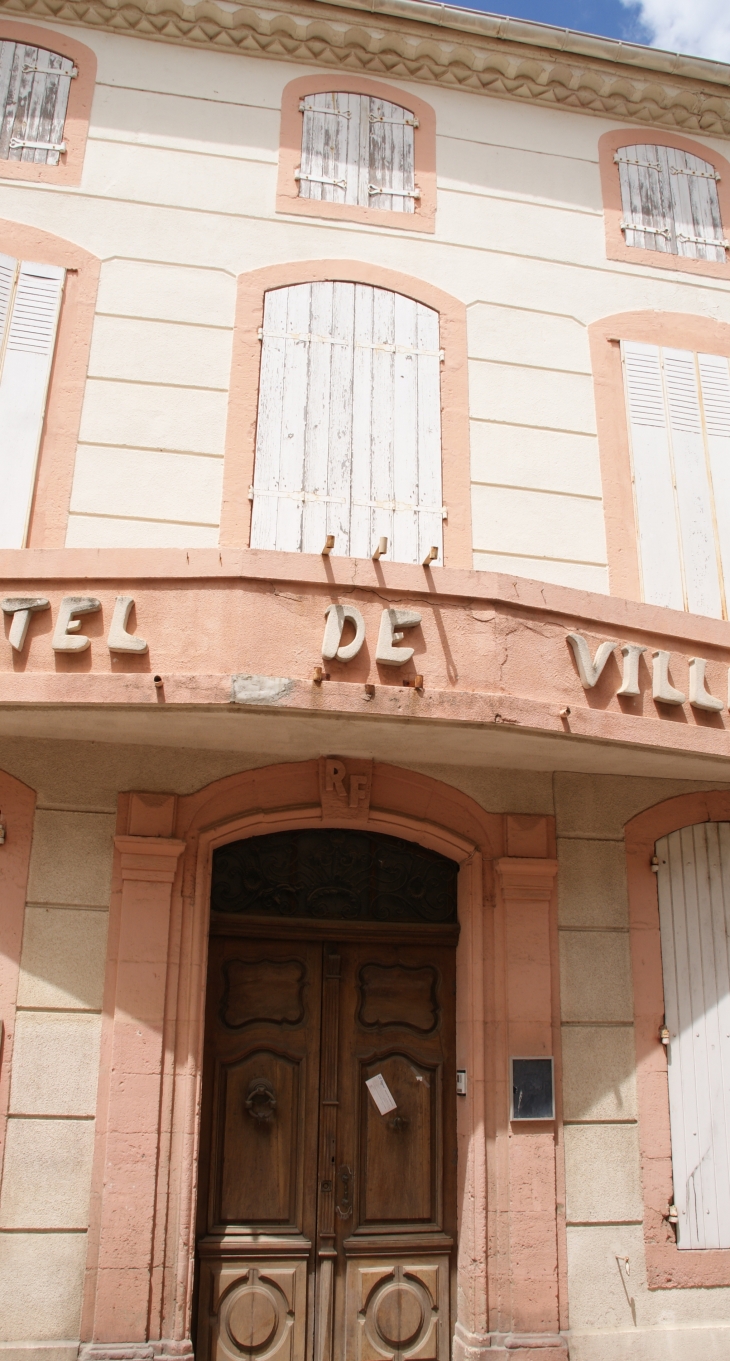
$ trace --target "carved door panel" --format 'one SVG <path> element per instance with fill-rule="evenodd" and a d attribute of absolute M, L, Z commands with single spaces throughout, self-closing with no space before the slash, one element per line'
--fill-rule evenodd
<path fill-rule="evenodd" d="M 342 947 L 339 986 L 337 1185 L 334 1233 L 333 1355 L 337 1361 L 447 1361 L 450 1347 L 450 1264 L 455 1235 L 454 952 L 444 946 L 364 943 Z M 318 1241 L 323 1239 L 320 1215 Z"/>
<path fill-rule="evenodd" d="M 212 935 L 210 944 L 201 1151 L 197 1361 L 445 1361 L 449 1354 L 450 1269 L 455 1230 L 454 953 L 449 944 L 386 942 L 379 940 L 262 940 Z M 366 1084 L 374 1082 L 380 1106 Z"/>
<path fill-rule="evenodd" d="M 271 1361 L 302 1361 L 307 1354 L 307 1296 L 310 1260 L 315 1236 L 321 976 L 321 945 L 301 942 L 254 941 L 213 936 L 210 943 L 200 1169 L 202 1179 L 198 1228 L 199 1280 L 197 1361 L 241 1361 L 242 1357 L 264 1356 Z"/>

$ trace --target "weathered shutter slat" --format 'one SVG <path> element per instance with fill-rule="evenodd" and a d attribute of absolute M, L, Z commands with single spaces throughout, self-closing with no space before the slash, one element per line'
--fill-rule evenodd
<path fill-rule="evenodd" d="M 336 551 L 345 554 L 351 554 L 351 485 L 353 422 L 353 384 L 355 285 L 347 282 L 336 282 L 333 287 L 332 331 L 334 342 L 331 346 L 329 441 L 327 467 L 327 490 L 331 498 L 327 506 L 327 530 L 335 535 Z"/>
<path fill-rule="evenodd" d="M 393 398 L 394 420 L 393 498 L 396 503 L 392 524 L 393 558 L 400 561 L 418 561 L 418 519 L 419 489 L 418 468 L 418 356 L 412 352 L 418 350 L 418 332 L 417 303 L 411 299 L 394 294 L 394 331 L 396 350 L 394 357 L 394 391 Z"/>
<path fill-rule="evenodd" d="M 711 164 L 693 155 L 670 147 L 667 152 L 669 167 L 669 181 L 678 253 L 686 257 L 723 261 L 727 257 L 722 243 L 723 235 L 714 168 Z"/>
<path fill-rule="evenodd" d="M 277 538 L 278 498 L 274 493 L 278 492 L 282 434 L 283 395 L 286 342 L 284 338 L 286 329 L 287 288 L 268 291 L 265 297 L 262 351 L 260 366 L 253 505 L 250 543 L 253 548 L 275 549 Z"/>
<path fill-rule="evenodd" d="M 65 271 L 55 266 L 22 263 L 18 271 L 7 330 L 0 382 L 0 464 L 3 480 L 3 495 L 0 499 L 0 546 L 21 548 L 24 544 L 34 485 L 38 451 L 45 412 L 47 391 L 54 349 Z"/>
<path fill-rule="evenodd" d="M 311 308 L 309 318 L 310 339 L 308 343 L 309 356 L 305 399 L 303 476 L 299 484 L 308 495 L 321 499 L 305 501 L 302 508 L 302 532 L 301 549 L 306 552 L 321 552 L 327 532 L 328 506 L 324 499 L 328 494 L 328 454 L 330 434 L 332 352 L 335 347 L 330 342 L 333 320 L 333 296 L 335 285 L 329 281 L 311 286 Z"/>
<path fill-rule="evenodd" d="M 728 957 L 728 929 L 730 925 L 730 823 L 704 823 L 671 834 L 656 843 L 666 1024 L 669 1030 L 668 1076 L 674 1197 L 678 1212 L 678 1243 L 680 1250 L 730 1247 L 730 961 Z"/>
<path fill-rule="evenodd" d="M 304 485 L 304 469 L 309 399 L 310 342 L 306 339 L 311 329 L 312 284 L 287 289 L 286 334 L 282 412 L 281 453 L 279 473 L 279 492 L 301 493 Z M 279 495 L 276 546 L 280 551 L 302 551 L 303 501 L 292 495 Z"/>
<path fill-rule="evenodd" d="M 394 354 L 392 350 L 395 337 L 395 295 L 389 291 L 377 288 L 374 293 L 372 340 L 374 344 L 372 364 L 372 384 L 371 397 L 372 411 L 371 428 L 372 432 L 371 473 L 372 498 L 374 502 L 390 502 L 393 497 L 394 413 Z M 381 536 L 387 536 L 390 544 L 393 538 L 393 511 L 374 504 L 371 522 L 372 543 L 376 544 Z"/>
<path fill-rule="evenodd" d="M 417 310 L 419 354 L 417 358 L 418 378 L 417 410 L 418 418 L 418 480 L 420 503 L 425 508 L 419 511 L 419 539 L 417 560 L 422 562 L 432 545 L 439 548 L 439 565 L 443 565 L 443 534 L 440 385 L 440 351 L 439 316 L 434 310 L 418 304 Z"/>
<path fill-rule="evenodd" d="M 631 446 L 643 595 L 645 601 L 678 609 L 684 609 L 684 599 L 674 496 L 672 466 L 659 351 L 656 346 L 622 342 L 628 418 Z"/>
<path fill-rule="evenodd" d="M 16 49 L 16 44 L 8 41 L 0 41 L 0 110 L 2 110 L 2 119 L 0 123 L 0 158 L 6 159 L 8 150 L 14 116 L 14 110 L 11 95 L 11 89 L 15 65 L 14 60 Z"/>
<path fill-rule="evenodd" d="M 730 370 L 726 356 L 698 354 L 697 358 L 714 503 L 717 533 L 726 607 L 730 601 Z"/>
<path fill-rule="evenodd" d="M 372 345 L 375 289 L 358 283 L 355 287 L 353 380 L 353 411 L 351 489 L 352 495 L 350 549 L 352 556 L 369 557 L 375 546 L 373 531 L 373 513 L 369 503 L 374 499 L 371 456 L 373 433 L 373 352 Z"/>
<path fill-rule="evenodd" d="M 663 367 L 669 419 L 684 577 L 686 606 L 691 612 L 712 617 L 723 617 L 711 500 L 694 354 L 665 347 L 663 351 Z"/>
<path fill-rule="evenodd" d="M 321 282 L 276 290 L 267 295 L 264 317 L 251 546 L 320 552 L 327 534 L 335 534 L 335 553 L 369 557 L 381 536 L 389 539 L 389 556 L 401 561 L 422 561 L 424 533 L 430 546 L 441 542 L 441 477 L 438 315 L 427 307 L 389 291 L 362 284 Z M 424 486 L 431 498 L 424 503 Z"/>
<path fill-rule="evenodd" d="M 624 235 L 627 245 L 663 252 L 671 250 L 671 215 L 666 182 L 666 149 L 641 144 L 623 147 L 616 153 L 621 187 Z"/>

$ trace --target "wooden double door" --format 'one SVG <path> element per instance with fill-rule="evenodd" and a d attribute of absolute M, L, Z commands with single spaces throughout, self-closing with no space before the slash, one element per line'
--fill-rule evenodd
<path fill-rule="evenodd" d="M 319 923 L 316 936 L 287 921 L 272 939 L 219 926 L 210 943 L 198 1226 L 197 1360 L 202 1361 L 406 1361 L 447 1361 L 450 1351 L 456 1172 L 454 1038 L 454 929 Z"/>

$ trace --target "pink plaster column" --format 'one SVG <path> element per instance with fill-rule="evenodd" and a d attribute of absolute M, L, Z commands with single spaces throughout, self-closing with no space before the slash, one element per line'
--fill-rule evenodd
<path fill-rule="evenodd" d="M 550 1361 L 563 1361 L 567 1355 L 566 1340 L 560 1335 L 555 1122 L 510 1122 L 508 1137 L 508 1240 L 511 1331 L 500 1340 L 510 1357 Z M 553 1054 L 556 980 L 555 976 L 551 913 L 557 868 L 557 860 L 514 856 L 495 861 L 503 919 L 507 1058 L 549 1056 Z M 509 1109 L 504 1110 L 500 1124 L 509 1121 Z"/>
<path fill-rule="evenodd" d="M 121 881 L 118 914 L 116 959 L 110 954 L 107 988 L 107 1006 L 112 1018 L 102 1059 L 101 1092 L 106 1094 L 103 1108 L 100 1100 L 98 1137 L 103 1143 L 103 1173 L 98 1210 L 92 1340 L 83 1348 L 86 1358 L 145 1357 L 160 1351 L 160 1345 L 148 1341 L 164 1055 L 164 1036 L 172 887 L 184 842 L 164 835 L 122 835 L 115 837 Z"/>

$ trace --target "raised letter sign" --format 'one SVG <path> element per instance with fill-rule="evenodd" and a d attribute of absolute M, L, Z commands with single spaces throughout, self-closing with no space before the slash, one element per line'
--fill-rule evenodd
<path fill-rule="evenodd" d="M 393 666 L 402 666 L 412 658 L 414 649 L 394 646 L 404 637 L 401 630 L 417 626 L 421 621 L 421 615 L 413 611 L 390 608 L 382 611 L 376 654 L 376 660 L 379 664 Z"/>
<path fill-rule="evenodd" d="M 127 621 L 135 600 L 130 597 L 119 596 L 117 598 L 107 640 L 108 646 L 111 651 L 134 653 L 146 653 L 148 649 L 147 642 L 141 637 L 129 634 L 126 630 Z"/>
<path fill-rule="evenodd" d="M 707 662 L 703 659 L 692 657 L 689 661 L 689 694 L 690 704 L 699 709 L 712 712 L 721 712 L 724 708 L 724 702 L 713 696 L 707 691 L 705 674 Z"/>
<path fill-rule="evenodd" d="M 567 633 L 567 640 L 573 651 L 580 680 L 583 688 L 588 689 L 595 686 L 602 673 L 609 658 L 617 646 L 616 641 L 606 641 L 600 644 L 592 662 L 587 641 L 582 635 L 575 633 Z"/>
<path fill-rule="evenodd" d="M 65 597 L 61 603 L 52 642 L 52 649 L 57 652 L 82 652 L 90 646 L 90 638 L 77 632 L 80 628 L 80 620 L 73 618 L 74 615 L 96 612 L 102 607 L 99 599 L 82 597 Z"/>
<path fill-rule="evenodd" d="M 322 658 L 327 661 L 335 659 L 347 663 L 356 656 L 362 647 L 365 637 L 365 622 L 359 610 L 355 606 L 332 603 L 325 612 L 326 624 L 322 646 Z M 340 646 L 343 629 L 346 621 L 352 622 L 355 628 L 355 635 L 351 642 L 344 646 Z"/>
<path fill-rule="evenodd" d="M 0 604 L 4 613 L 14 615 L 8 637 L 11 647 L 16 651 L 20 652 L 24 645 L 30 620 L 31 614 L 49 608 L 50 603 L 48 599 L 42 598 L 20 597 L 4 599 Z"/>
<path fill-rule="evenodd" d="M 685 702 L 687 696 L 672 685 L 669 679 L 668 670 L 670 659 L 670 651 L 657 650 L 652 653 L 653 661 L 653 698 L 665 704 L 680 705 Z"/>

